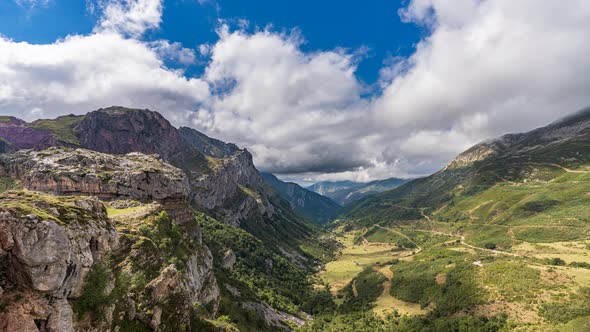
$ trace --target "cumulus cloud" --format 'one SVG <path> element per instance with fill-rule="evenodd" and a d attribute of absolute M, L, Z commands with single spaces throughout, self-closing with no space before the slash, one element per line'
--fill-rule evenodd
<path fill-rule="evenodd" d="M 158 28 L 161 22 L 162 13 L 163 9 L 162 0 L 99 0 L 98 4 L 103 11 L 102 17 L 95 30 L 99 32 L 106 31 L 111 32 L 115 32 L 136 37 L 138 37 L 148 30 Z"/>
<path fill-rule="evenodd" d="M 305 171 L 330 172 L 341 171 L 368 164 L 362 157 L 362 152 L 356 143 L 365 133 L 370 121 L 366 116 L 368 103 L 360 98 L 363 87 L 355 76 L 356 62 L 354 55 L 344 50 L 305 53 L 300 50 L 301 38 L 297 32 L 285 33 L 274 33 L 267 30 L 249 34 L 241 30 L 230 32 L 226 25 L 219 29 L 219 42 L 206 48 L 211 60 L 203 78 L 209 82 L 215 92 L 209 107 L 198 111 L 190 117 L 191 124 L 227 140 L 239 142 L 249 147 L 255 155 L 257 164 L 263 169 L 284 173 L 293 173 Z"/>
<path fill-rule="evenodd" d="M 146 43 L 125 36 L 126 32 L 141 31 L 133 27 L 143 18 L 148 17 L 147 22 L 159 22 L 159 18 L 152 19 L 154 8 L 161 8 L 160 1 L 151 1 L 152 5 L 148 5 L 144 0 L 102 3 L 105 7 L 105 15 L 99 24 L 101 28 L 89 35 L 72 35 L 51 44 L 31 44 L 24 42 L 15 42 L 5 37 L 0 37 L 0 109 L 2 113 L 29 119 L 72 113 L 85 113 L 91 110 L 112 105 L 125 105 L 131 107 L 147 108 L 175 113 L 192 110 L 209 97 L 209 85 L 201 79 L 184 77 L 181 70 L 166 68 L 163 62 L 164 58 L 172 58 L 181 63 L 188 64 L 194 61 L 194 54 L 177 43 L 158 41 Z M 118 27 L 132 27 L 131 30 L 109 31 L 104 24 L 108 21 L 113 22 L 113 13 L 125 9 L 129 12 L 118 12 Z M 144 27 L 150 24 L 139 24 Z"/>
<path fill-rule="evenodd" d="M 171 40 L 141 41 L 145 32 L 159 27 L 163 8 L 160 0 L 100 0 L 94 9 L 102 15 L 93 33 L 85 36 L 71 36 L 47 45 L 17 43 L 6 38 L 0 39 L 0 112 L 32 119 L 66 113 L 80 113 L 114 104 L 153 109 L 162 112 L 177 125 L 188 125 L 213 136 L 237 143 L 251 151 L 259 168 L 296 180 L 350 180 L 362 181 L 395 176 L 407 177 L 426 174 L 438 170 L 455 155 L 478 141 L 505 133 L 532 129 L 589 105 L 590 71 L 590 43 L 590 2 L 583 0 L 574 0 L 564 3 L 548 0 L 495 1 L 469 0 L 413 0 L 398 12 L 402 21 L 422 26 L 428 33 L 416 46 L 415 53 L 406 58 L 392 57 L 384 64 L 378 85 L 366 87 L 356 77 L 355 72 L 364 50 L 335 49 L 304 52 L 301 47 L 304 40 L 300 31 L 275 32 L 270 29 L 248 31 L 245 25 L 234 31 L 223 25 L 218 29 L 219 41 L 190 50 Z M 169 59 L 186 66 L 206 58 L 208 64 L 203 75 L 197 78 L 187 78 L 182 69 L 167 68 L 163 62 Z"/>
<path fill-rule="evenodd" d="M 428 26 L 432 29 L 431 34 L 417 45 L 417 50 L 412 56 L 396 64 L 397 73 L 376 103 L 376 119 L 386 128 L 416 128 L 416 138 L 408 138 L 409 143 L 423 135 L 424 130 L 444 136 L 463 135 L 467 143 L 503 133 L 530 129 L 544 124 L 587 105 L 590 101 L 586 92 L 590 86 L 590 76 L 579 74 L 590 70 L 590 60 L 587 56 L 590 46 L 585 40 L 590 33 L 590 4 L 586 1 L 574 1 L 563 3 L 552 1 L 478 1 L 464 0 L 452 3 L 435 0 L 414 0 L 400 13 L 404 19 Z M 442 154 L 448 156 L 452 150 Z"/>

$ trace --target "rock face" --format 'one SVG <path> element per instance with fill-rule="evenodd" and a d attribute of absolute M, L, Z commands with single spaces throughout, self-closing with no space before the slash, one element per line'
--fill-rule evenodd
<path fill-rule="evenodd" d="M 231 225 L 239 226 L 241 221 L 255 214 L 262 216 L 272 217 L 274 210 L 263 190 L 263 180 L 253 164 L 251 155 L 245 150 L 241 150 L 226 158 L 219 160 L 211 173 L 203 175 L 192 182 L 193 193 L 191 199 L 193 204 L 207 210 L 215 210 L 216 215 Z M 240 194 L 240 204 L 227 204 Z"/>
<path fill-rule="evenodd" d="M 222 263 L 222 267 L 231 271 L 236 261 L 236 257 L 234 252 L 230 249 L 225 252 Z"/>
<path fill-rule="evenodd" d="M 275 329 L 284 330 L 292 330 L 285 322 L 290 322 L 296 325 L 301 326 L 305 324 L 306 320 L 300 318 L 290 314 L 275 310 L 266 303 L 245 302 L 240 304 L 244 310 L 256 313 L 256 315 L 262 318 L 266 325 L 271 327 Z"/>
<path fill-rule="evenodd" d="M 159 113 L 145 110 L 131 109 L 120 107 L 110 107 L 88 113 L 83 120 L 78 123 L 74 129 L 78 135 L 81 147 L 100 152 L 112 154 L 126 154 L 132 152 L 140 152 L 146 154 L 157 154 L 166 161 L 174 164 L 190 158 L 195 162 L 200 161 L 206 164 L 205 157 L 194 148 L 187 144 L 177 130 Z"/>
<path fill-rule="evenodd" d="M 66 116 L 51 120 L 39 120 L 33 123 L 28 123 L 12 117 L 6 117 L 4 122 L 0 122 L 0 137 L 5 141 L 4 147 L 0 146 L 4 152 L 30 148 L 38 150 L 53 146 L 77 147 L 109 154 L 122 155 L 135 152 L 151 155 L 156 153 L 166 163 L 173 165 L 184 172 L 188 181 L 191 204 L 201 210 L 214 211 L 214 216 L 236 227 L 248 218 L 271 218 L 274 212 L 273 206 L 269 201 L 274 194 L 267 190 L 259 173 L 252 161 L 252 157 L 248 151 L 239 149 L 236 145 L 225 143 L 188 128 L 175 129 L 161 114 L 152 111 L 114 106 L 94 111 L 82 116 Z M 257 195 L 243 195 L 245 186 L 248 194 L 256 191 Z"/>
<path fill-rule="evenodd" d="M 0 212 L 0 245 L 8 263 L 7 278 L 15 287 L 6 291 L 3 298 L 10 298 L 21 289 L 25 289 L 29 297 L 15 302 L 3 303 L 9 307 L 0 316 L 0 321 L 4 320 L 8 321 L 4 331 L 11 331 L 7 328 L 16 324 L 27 324 L 34 327 L 34 319 L 46 321 L 49 331 L 73 331 L 72 310 L 66 299 L 80 296 L 86 275 L 97 261 L 118 245 L 118 235 L 113 225 L 106 216 L 106 211 L 101 202 L 94 198 L 78 198 L 70 197 L 57 200 L 50 196 L 26 192 L 17 192 L 4 195 L 1 199 Z M 50 298 L 47 304 L 38 297 Z M 30 322 L 13 322 L 17 315 L 18 319 Z"/>
<path fill-rule="evenodd" d="M 270 173 L 262 173 L 263 180 L 279 193 L 282 197 L 288 201 L 293 209 L 309 221 L 319 224 L 323 224 L 327 222 L 337 214 L 341 206 L 329 198 L 304 188 L 295 183 L 280 181 L 277 177 Z"/>
<path fill-rule="evenodd" d="M 189 192 L 188 180 L 182 171 L 165 163 L 156 156 L 149 156 L 138 153 L 132 153 L 122 156 L 110 155 L 87 150 L 56 147 L 41 151 L 26 150 L 0 156 L 0 175 L 20 180 L 27 189 L 32 190 L 60 194 L 83 195 L 93 195 L 105 198 L 131 198 L 142 201 L 181 199 L 188 196 Z"/>
<path fill-rule="evenodd" d="M 178 131 L 187 142 L 196 148 L 202 153 L 208 156 L 220 159 L 227 157 L 241 150 L 236 144 L 222 142 L 222 141 L 209 137 L 198 131 L 187 127 L 180 127 Z"/>
<path fill-rule="evenodd" d="M 103 199 L 132 199 L 146 202 L 157 201 L 161 202 L 170 214 L 178 217 L 180 223 L 191 217 L 188 208 L 189 184 L 184 172 L 164 162 L 156 156 L 149 156 L 138 153 L 131 153 L 122 156 L 110 155 L 82 149 L 74 149 L 59 147 L 54 147 L 42 151 L 24 150 L 9 154 L 0 155 L 0 176 L 10 177 L 20 181 L 26 189 L 64 195 L 90 195 L 97 196 Z"/>
<path fill-rule="evenodd" d="M 51 131 L 47 130 L 32 128 L 27 126 L 27 122 L 13 117 L 6 117 L 4 122 L 0 121 L 0 135 L 5 141 L 10 142 L 10 148 L 5 152 L 21 149 L 41 149 L 57 145 L 57 141 L 55 136 Z"/>

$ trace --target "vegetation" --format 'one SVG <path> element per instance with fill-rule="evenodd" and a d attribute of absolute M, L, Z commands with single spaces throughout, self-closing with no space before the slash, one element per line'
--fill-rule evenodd
<path fill-rule="evenodd" d="M 36 216 L 40 219 L 54 221 L 60 224 L 67 224 L 71 222 L 89 222 L 97 219 L 97 216 L 91 212 L 76 205 L 75 202 L 83 198 L 71 196 L 64 196 L 58 197 L 47 194 L 25 190 L 11 190 L 0 194 L 0 208 L 9 210 L 21 217 L 32 215 Z"/>
<path fill-rule="evenodd" d="M 75 132 L 74 128 L 80 121 L 84 119 L 84 116 L 68 115 L 64 116 L 61 116 L 55 119 L 48 119 L 38 120 L 31 123 L 29 125 L 31 128 L 48 130 L 52 132 L 56 135 L 57 139 L 63 142 L 68 143 L 74 145 L 80 145 L 79 140 Z"/>

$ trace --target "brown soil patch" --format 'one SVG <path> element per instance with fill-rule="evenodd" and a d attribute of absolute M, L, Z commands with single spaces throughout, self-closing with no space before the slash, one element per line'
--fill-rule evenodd
<path fill-rule="evenodd" d="M 435 280 L 437 284 L 438 285 L 442 285 L 446 283 L 447 279 L 446 274 L 440 274 L 440 273 L 436 275 Z"/>

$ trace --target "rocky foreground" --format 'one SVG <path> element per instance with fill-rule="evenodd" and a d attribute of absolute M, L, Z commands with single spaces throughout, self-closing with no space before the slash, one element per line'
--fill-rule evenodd
<path fill-rule="evenodd" d="M 0 331 L 180 331 L 235 330 L 236 326 L 267 330 L 286 329 L 303 324 L 308 317 L 300 308 L 302 299 L 293 299 L 288 296 L 303 296 L 312 289 L 306 280 L 307 270 L 317 264 L 314 258 L 300 249 L 300 243 L 311 241 L 312 231 L 273 190 L 265 185 L 248 152 L 208 137 L 191 129 L 177 130 L 160 115 L 151 111 L 110 108 L 89 113 L 85 116 L 71 116 L 29 123 L 13 118 L 2 118 L 0 122 L 1 149 L 0 164 Z M 207 228 L 207 243 L 204 239 L 203 227 Z"/>

